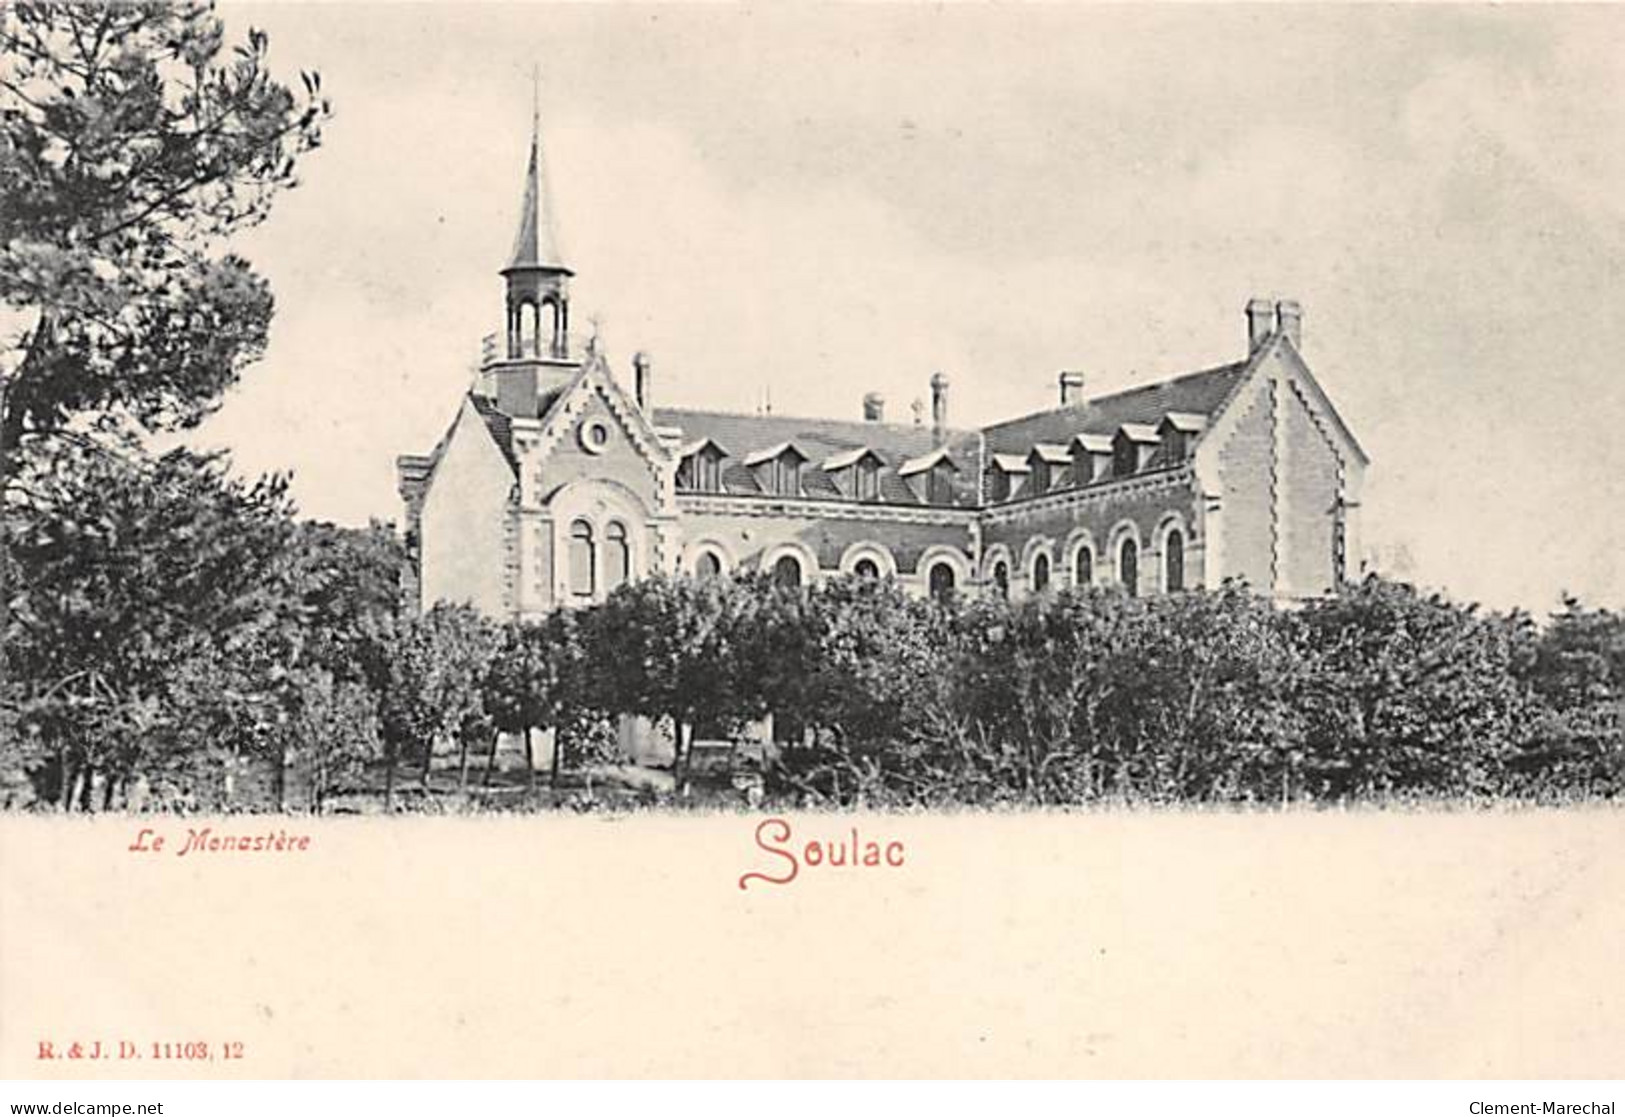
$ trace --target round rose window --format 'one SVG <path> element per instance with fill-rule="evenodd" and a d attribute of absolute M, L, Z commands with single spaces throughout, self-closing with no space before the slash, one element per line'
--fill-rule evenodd
<path fill-rule="evenodd" d="M 600 453 L 606 449 L 610 442 L 611 434 L 608 424 L 602 419 L 593 418 L 583 421 L 579 429 L 579 440 L 583 448 L 590 453 Z"/>

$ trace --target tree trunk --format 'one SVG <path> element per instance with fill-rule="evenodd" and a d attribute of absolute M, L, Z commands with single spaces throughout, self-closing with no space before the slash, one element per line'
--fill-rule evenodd
<path fill-rule="evenodd" d="M 674 780 L 677 792 L 681 795 L 687 792 L 692 762 L 693 730 L 691 726 L 686 727 L 686 733 L 684 719 L 674 718 L 675 735 L 676 741 L 674 764 Z"/>
<path fill-rule="evenodd" d="M 397 749 L 386 749 L 385 760 L 386 767 L 385 790 L 385 803 L 387 812 L 393 813 L 395 806 L 395 789 L 397 758 Z"/>
<path fill-rule="evenodd" d="M 79 807 L 83 813 L 93 813 L 93 790 L 96 771 L 94 767 L 87 766 L 81 773 L 81 791 Z"/>
<path fill-rule="evenodd" d="M 59 798 L 60 810 L 64 813 L 69 813 L 72 809 L 78 776 L 78 769 L 64 757 L 61 763 L 61 784 Z"/>
<path fill-rule="evenodd" d="M 468 779 L 469 763 L 468 735 L 461 735 L 460 740 L 459 771 L 458 787 L 460 792 L 466 792 Z"/>
<path fill-rule="evenodd" d="M 553 730 L 554 736 L 550 765 L 549 785 L 551 790 L 555 792 L 559 789 L 562 776 L 562 756 L 565 742 L 564 737 L 565 732 L 563 726 L 555 726 Z"/>
<path fill-rule="evenodd" d="M 29 338 L 23 360 L 12 375 L 0 384 L 0 486 L 10 480 L 16 469 L 30 395 L 38 395 L 39 368 L 44 364 L 54 328 L 54 319 L 49 310 L 43 310 Z M 0 535 L 0 546 L 6 538 Z"/>
<path fill-rule="evenodd" d="M 276 760 L 277 764 L 275 779 L 277 806 L 279 813 L 287 813 L 287 781 L 288 751 L 285 740 L 278 747 Z"/>
<path fill-rule="evenodd" d="M 117 780 L 110 775 L 104 781 L 101 809 L 104 814 L 113 810 Z"/>
<path fill-rule="evenodd" d="M 488 788 L 490 787 L 495 766 L 495 762 L 500 740 L 500 731 L 495 731 L 492 736 L 492 740 L 482 781 L 482 786 Z"/>
<path fill-rule="evenodd" d="M 528 791 L 533 798 L 537 787 L 537 783 L 535 769 L 534 726 L 527 725 L 524 730 L 524 740 Z"/>

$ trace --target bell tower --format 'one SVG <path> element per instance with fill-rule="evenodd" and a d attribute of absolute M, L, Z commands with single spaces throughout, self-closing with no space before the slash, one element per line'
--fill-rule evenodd
<path fill-rule="evenodd" d="M 474 392 L 494 401 L 501 411 L 515 417 L 536 418 L 546 393 L 566 383 L 580 363 L 571 351 L 569 282 L 574 273 L 564 262 L 558 244 L 540 136 L 539 115 L 533 99 L 531 142 L 517 231 L 508 263 L 501 271 L 505 287 L 505 316 L 502 337 L 488 337 Z"/>
<path fill-rule="evenodd" d="M 506 287 L 506 335 L 505 356 L 510 360 L 533 358 L 564 360 L 569 358 L 569 281 L 574 272 L 561 261 L 540 141 L 539 114 L 533 102 L 532 136 L 518 228 L 509 262 L 501 271 Z"/>

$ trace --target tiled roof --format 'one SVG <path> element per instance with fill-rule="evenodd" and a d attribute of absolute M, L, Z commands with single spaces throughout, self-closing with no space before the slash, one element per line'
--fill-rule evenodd
<path fill-rule="evenodd" d="M 510 418 L 498 408 L 495 401 L 475 393 L 470 393 L 468 397 L 483 420 L 510 467 L 517 477 L 518 469 L 517 458 L 513 447 L 512 428 Z"/>
<path fill-rule="evenodd" d="M 1219 409 L 1246 371 L 1248 363 L 1244 361 L 1180 376 L 1169 380 L 1085 401 L 1077 406 L 1052 409 L 985 427 L 989 451 L 1027 454 L 1036 442 L 1067 442 L 1078 433 L 1112 435 L 1124 423 L 1158 424 L 1170 411 L 1209 416 Z"/>
<path fill-rule="evenodd" d="M 925 426 L 770 415 L 736 414 L 662 407 L 655 412 L 655 424 L 682 429 L 685 442 L 707 437 L 728 448 L 731 455 L 723 470 L 723 486 L 729 493 L 756 493 L 761 491 L 749 469 L 740 464 L 766 450 L 791 442 L 813 462 L 821 462 L 867 447 L 881 461 L 880 484 L 881 500 L 891 503 L 918 504 L 919 500 L 898 471 L 904 464 L 935 450 L 931 428 Z M 844 500 L 831 479 L 822 469 L 810 466 L 802 470 L 804 495 Z M 949 431 L 946 449 L 962 462 L 976 462 L 979 443 L 978 432 Z M 967 506 L 976 504 L 975 472 L 956 474 L 954 485 L 956 504 Z"/>
<path fill-rule="evenodd" d="M 1028 473 L 1028 458 L 1035 452 L 1046 461 L 1064 465 L 1076 444 L 1098 455 L 1111 452 L 1112 437 L 1124 427 L 1135 441 L 1157 441 L 1157 425 L 1167 418 L 1178 430 L 1200 431 L 1229 397 L 1247 371 L 1248 362 L 1238 362 L 995 424 L 980 431 L 949 431 L 945 445 L 938 447 L 928 426 L 660 408 L 652 416 L 653 425 L 681 440 L 677 453 L 683 457 L 709 442 L 725 455 L 721 482 L 726 493 L 762 493 L 752 465 L 792 449 L 809 463 L 801 471 L 803 496 L 846 500 L 831 475 L 870 452 L 880 461 L 880 499 L 888 503 L 919 504 L 906 478 L 946 458 L 954 468 L 953 490 L 957 506 L 976 506 L 979 472 L 989 464 L 1016 475 Z M 511 467 L 517 469 L 510 419 L 491 400 L 471 394 L 472 401 Z M 538 414 L 545 416 L 561 392 L 557 389 L 539 397 Z M 1071 469 L 1064 471 L 1057 484 L 1070 484 Z M 1148 467 L 1164 464 L 1160 450 Z"/>
<path fill-rule="evenodd" d="M 517 456 L 514 449 L 510 417 L 499 408 L 495 400 L 471 391 L 468 397 L 482 418 L 506 460 L 517 476 L 518 469 Z M 539 393 L 537 416 L 545 416 L 564 391 L 561 387 Z M 437 446 L 434 455 L 437 459 L 443 447 Z"/>

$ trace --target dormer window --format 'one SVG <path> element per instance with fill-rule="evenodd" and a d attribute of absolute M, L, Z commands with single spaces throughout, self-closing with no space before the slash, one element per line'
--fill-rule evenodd
<path fill-rule="evenodd" d="M 950 506 L 954 504 L 953 475 L 959 469 L 946 448 L 940 447 L 928 453 L 908 460 L 898 467 L 898 474 L 921 502 L 933 505 Z"/>
<path fill-rule="evenodd" d="M 1070 446 L 1073 465 L 1073 484 L 1078 488 L 1092 483 L 1111 472 L 1113 457 L 1113 441 L 1110 436 L 1097 434 L 1079 434 L 1073 438 Z"/>
<path fill-rule="evenodd" d="M 787 454 L 775 459 L 767 475 L 769 479 L 768 490 L 780 495 L 800 495 L 800 477 L 801 461 L 795 457 Z"/>
<path fill-rule="evenodd" d="M 1071 462 L 1071 454 L 1066 446 L 1050 443 L 1037 443 L 1028 455 L 1029 481 L 1026 491 L 1031 495 L 1039 495 L 1062 487 L 1064 471 Z"/>
<path fill-rule="evenodd" d="M 1147 424 L 1125 423 L 1119 429 L 1113 440 L 1113 476 L 1122 477 L 1131 476 L 1143 470 L 1149 463 L 1160 441 L 1156 428 Z"/>
<path fill-rule="evenodd" d="M 761 491 L 768 494 L 784 496 L 802 496 L 801 471 L 803 463 L 808 460 L 807 456 L 791 443 L 781 443 L 747 456 L 744 463 L 750 467 Z"/>
<path fill-rule="evenodd" d="M 722 477 L 724 460 L 728 453 L 712 439 L 705 438 L 684 445 L 678 449 L 679 465 L 676 478 L 676 486 L 681 490 L 706 493 L 718 493 L 723 491 Z"/>
<path fill-rule="evenodd" d="M 1156 429 L 1163 449 L 1163 460 L 1170 464 L 1180 463 L 1187 459 L 1196 436 L 1206 427 L 1206 417 L 1198 414 L 1183 412 L 1169 412 Z"/>
<path fill-rule="evenodd" d="M 1030 471 L 1027 460 L 1019 455 L 1012 454 L 994 453 L 993 458 L 992 473 L 990 479 L 991 499 L 995 501 L 1005 501 L 1022 494 L 1024 483 Z"/>
<path fill-rule="evenodd" d="M 1114 446 L 1113 467 L 1113 475 L 1120 477 L 1129 476 L 1137 471 L 1137 452 L 1135 446 L 1127 440 L 1123 440 Z"/>
<path fill-rule="evenodd" d="M 872 458 L 865 458 L 854 467 L 857 495 L 859 501 L 873 501 L 879 499 L 879 464 Z"/>
<path fill-rule="evenodd" d="M 858 447 L 826 459 L 822 465 L 823 472 L 830 476 L 839 492 L 846 497 L 860 501 L 878 501 L 880 497 L 880 470 L 883 463 L 878 454 L 866 447 Z"/>

